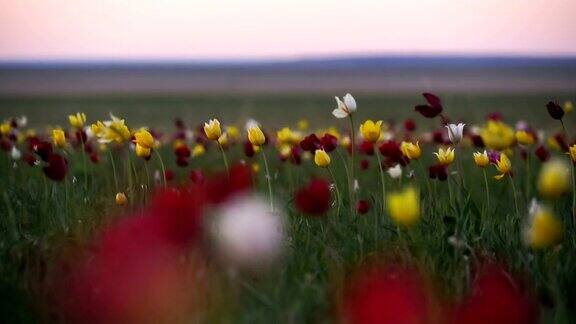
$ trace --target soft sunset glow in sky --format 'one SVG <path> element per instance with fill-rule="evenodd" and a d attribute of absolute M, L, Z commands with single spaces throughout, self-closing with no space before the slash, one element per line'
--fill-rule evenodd
<path fill-rule="evenodd" d="M 0 59 L 37 60 L 66 59 L 213 59 L 290 58 L 306 56 L 361 54 L 433 54 L 576 55 L 576 0 L 394 0 L 366 1 L 294 0 L 289 1 L 259 0 L 38 0 L 0 0 Z"/>

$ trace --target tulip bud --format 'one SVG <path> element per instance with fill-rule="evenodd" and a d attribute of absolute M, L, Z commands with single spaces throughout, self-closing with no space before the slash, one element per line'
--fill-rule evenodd
<path fill-rule="evenodd" d="M 264 134 L 260 128 L 256 125 L 254 125 L 248 129 L 248 138 L 251 144 L 255 146 L 261 146 L 265 143 L 266 139 Z"/>
<path fill-rule="evenodd" d="M 473 153 L 474 161 L 477 166 L 482 168 L 488 166 L 490 162 L 489 157 L 486 151 L 482 152 L 484 153 L 478 152 Z"/>
<path fill-rule="evenodd" d="M 562 119 L 564 115 L 564 111 L 560 105 L 558 103 L 550 101 L 546 106 L 547 109 L 549 114 L 553 119 L 560 120 Z"/>
<path fill-rule="evenodd" d="M 330 157 L 324 150 L 320 149 L 319 149 L 315 151 L 314 160 L 315 164 L 320 167 L 324 168 L 329 166 L 330 162 L 331 162 Z"/>
<path fill-rule="evenodd" d="M 127 203 L 127 199 L 126 195 L 122 192 L 120 192 L 116 194 L 115 199 L 115 203 L 120 206 L 122 206 L 126 204 Z"/>
<path fill-rule="evenodd" d="M 206 137 L 210 140 L 216 140 L 220 137 L 222 133 L 221 131 L 220 122 L 216 119 L 211 119 L 213 120 L 209 120 L 209 122 L 204 124 L 204 130 Z"/>

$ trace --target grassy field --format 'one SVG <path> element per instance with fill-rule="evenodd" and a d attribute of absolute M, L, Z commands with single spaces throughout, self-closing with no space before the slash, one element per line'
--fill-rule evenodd
<path fill-rule="evenodd" d="M 351 211 L 346 170 L 348 155 L 341 146 L 333 154 L 330 168 L 342 198 L 342 207 L 333 206 L 325 217 L 311 218 L 298 211 L 293 200 L 294 192 L 315 176 L 331 179 L 329 172 L 306 159 L 298 166 L 278 160 L 278 150 L 271 145 L 264 147 L 270 166 L 273 194 L 287 217 L 284 257 L 276 266 L 261 274 L 239 272 L 233 275 L 209 256 L 203 261 L 209 274 L 205 284 L 210 286 L 204 307 L 190 318 L 210 322 L 269 323 L 310 323 L 338 321 L 343 287 L 356 267 L 376 259 L 414 265 L 426 273 L 446 304 L 456 304 L 471 291 L 475 269 L 486 260 L 502 262 L 538 303 L 538 321 L 548 323 L 573 323 L 576 319 L 576 229 L 571 217 L 572 194 L 567 194 L 548 204 L 564 227 L 564 237 L 560 244 L 536 251 L 523 243 L 522 232 L 528 221 L 528 208 L 532 198 L 538 197 L 537 178 L 542 165 L 533 155 L 535 144 L 529 148 L 530 159 L 523 160 L 516 144 L 511 160 L 514 176 L 499 182 L 491 177 L 497 174 L 493 166 L 487 167 L 491 204 L 487 203 L 483 170 L 474 165 L 472 153 L 480 149 L 464 145 L 457 148 L 456 153 L 465 185 L 460 184 L 459 175 L 449 174 L 448 181 L 429 180 L 426 168 L 434 163 L 438 145 L 422 140 L 422 158 L 403 167 L 403 180 L 395 180 L 385 174 L 385 188 L 389 193 L 411 184 L 420 189 L 421 216 L 419 223 L 408 229 L 398 227 L 383 208 L 377 157 L 357 153 L 356 162 L 364 159 L 370 162 L 366 171 L 354 166 L 360 188 L 355 195 L 371 204 L 369 211 L 363 216 Z M 9 322 L 58 322 L 63 320 L 61 309 L 53 302 L 60 283 L 61 260 L 77 253 L 88 254 L 98 233 L 119 219 L 145 208 L 153 194 L 153 171 L 162 169 L 155 155 L 147 163 L 125 147 L 114 151 L 119 187 L 129 195 L 129 205 L 119 207 L 114 201 L 115 189 L 108 153 L 102 153 L 98 164 L 85 163 L 81 149 L 68 147 L 69 170 L 63 182 L 48 181 L 39 167 L 30 167 L 22 161 L 13 162 L 7 152 L 0 152 L 0 232 L 0 317 Z M 200 169 L 209 175 L 223 170 L 222 158 L 213 142 L 206 154 L 190 159 L 190 166 L 178 167 L 170 140 L 174 118 L 181 117 L 191 129 L 211 118 L 217 118 L 226 125 L 236 125 L 242 129 L 247 118 L 256 118 L 270 135 L 283 126 L 295 127 L 297 120 L 309 119 L 311 130 L 334 126 L 346 133 L 347 121 L 334 119 L 331 112 L 335 105 L 333 99 L 325 96 L 201 96 L 179 97 L 157 96 L 0 98 L 1 119 L 26 115 L 31 127 L 42 133 L 47 126 L 68 128 L 68 113 L 85 112 L 89 123 L 109 118 L 108 113 L 124 118 L 131 129 L 146 126 L 163 131 L 165 144 L 158 149 L 166 168 L 175 172 L 171 185 L 188 184 L 191 169 Z M 448 94 L 443 96 L 444 114 L 472 125 L 482 126 L 488 113 L 501 112 L 509 125 L 523 120 L 549 134 L 562 130 L 559 123 L 548 116 L 545 106 L 548 101 L 574 99 L 564 94 L 542 95 L 474 95 Z M 356 126 L 366 119 L 402 122 L 406 117 L 416 120 L 415 140 L 439 125 L 439 120 L 429 120 L 414 112 L 413 106 L 424 101 L 418 93 L 412 96 L 358 95 Z M 242 160 L 260 165 L 260 171 L 254 175 L 255 190 L 267 197 L 268 189 L 261 153 L 247 159 L 240 144 L 228 147 L 227 158 L 232 163 Z M 576 134 L 573 112 L 564 119 L 570 135 Z M 454 237 L 463 244 L 450 244 L 450 237 Z M 567 160 L 563 153 L 552 152 L 554 156 Z M 448 170 L 457 171 L 455 162 Z M 516 211 L 514 194 L 519 204 Z"/>

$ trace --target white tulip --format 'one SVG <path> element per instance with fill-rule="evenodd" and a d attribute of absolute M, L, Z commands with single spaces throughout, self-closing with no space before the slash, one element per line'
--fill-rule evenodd
<path fill-rule="evenodd" d="M 400 165 L 401 164 L 396 164 L 395 166 L 388 169 L 387 172 L 389 174 L 391 178 L 396 179 L 400 178 L 402 175 L 402 169 Z"/>
<path fill-rule="evenodd" d="M 335 97 L 337 104 L 337 108 L 333 110 L 332 114 L 337 118 L 345 118 L 349 116 L 351 114 L 356 111 L 357 107 L 357 106 L 356 102 L 354 98 L 351 94 L 347 93 L 343 98 L 343 100 L 342 101 L 339 97 Z"/>
<path fill-rule="evenodd" d="M 216 248 L 221 258 L 232 266 L 249 270 L 260 270 L 274 262 L 283 253 L 284 227 L 283 218 L 281 214 L 270 212 L 269 205 L 266 201 L 258 197 L 250 196 L 242 196 L 234 199 L 216 213 L 213 231 L 213 236 L 216 242 Z"/>
<path fill-rule="evenodd" d="M 13 160 L 19 160 L 21 157 L 21 153 L 14 145 L 11 150 L 10 155 Z"/>
<path fill-rule="evenodd" d="M 458 125 L 453 124 L 449 124 L 445 126 L 448 130 L 448 136 L 450 140 L 453 144 L 457 144 L 458 143 L 462 140 L 464 127 L 465 127 L 465 124 L 461 123 L 456 124 Z"/>

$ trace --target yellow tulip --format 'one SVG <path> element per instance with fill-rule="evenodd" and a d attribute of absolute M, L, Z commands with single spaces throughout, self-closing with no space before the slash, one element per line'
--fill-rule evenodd
<path fill-rule="evenodd" d="M 140 146 L 142 145 L 136 144 L 135 151 L 137 156 L 142 158 L 146 158 L 150 157 L 151 153 L 151 148 Z"/>
<path fill-rule="evenodd" d="M 221 131 L 220 122 L 216 119 L 211 119 L 213 120 L 209 120 L 209 122 L 204 124 L 204 130 L 205 134 L 209 140 L 216 140 L 220 137 L 222 133 Z"/>
<path fill-rule="evenodd" d="M 101 121 L 97 121 L 96 123 L 91 125 L 90 127 L 92 132 L 95 136 L 100 137 L 104 132 L 106 128 L 106 127 Z"/>
<path fill-rule="evenodd" d="M 115 203 L 120 206 L 125 205 L 127 203 L 127 199 L 126 195 L 122 192 L 120 192 L 116 194 L 115 199 Z"/>
<path fill-rule="evenodd" d="M 262 146 L 265 142 L 266 139 L 264 134 L 260 128 L 256 125 L 252 125 L 248 130 L 248 138 L 251 144 L 257 146 Z"/>
<path fill-rule="evenodd" d="M 490 164 L 489 163 L 489 158 L 487 153 L 486 150 L 483 152 L 477 152 L 473 153 L 474 161 L 477 166 L 483 168 Z"/>
<path fill-rule="evenodd" d="M 230 141 L 236 141 L 240 139 L 240 133 L 239 129 L 235 126 L 227 126 L 226 129 L 226 134 L 228 134 L 227 136 Z"/>
<path fill-rule="evenodd" d="M 377 121 L 376 123 L 371 120 L 367 120 L 362 124 L 360 126 L 360 132 L 363 138 L 367 141 L 373 143 L 377 142 L 380 138 L 381 132 L 382 121 Z"/>
<path fill-rule="evenodd" d="M 11 123 L 8 121 L 1 123 L 0 126 L 0 134 L 4 135 L 8 135 L 10 132 L 12 128 Z"/>
<path fill-rule="evenodd" d="M 292 152 L 292 148 L 288 145 L 286 144 L 279 146 L 279 151 L 281 158 L 286 159 L 287 159 L 291 156 Z"/>
<path fill-rule="evenodd" d="M 298 121 L 297 125 L 298 129 L 302 131 L 306 131 L 309 127 L 309 123 L 308 120 L 304 119 L 302 119 Z"/>
<path fill-rule="evenodd" d="M 576 162 L 576 144 L 573 145 L 569 147 L 569 151 L 568 153 L 571 159 L 575 164 Z"/>
<path fill-rule="evenodd" d="M 562 240 L 563 232 L 562 223 L 557 219 L 549 209 L 538 206 L 530 217 L 529 223 L 524 232 L 524 237 L 526 244 L 535 249 L 540 249 L 556 245 Z"/>
<path fill-rule="evenodd" d="M 570 101 L 566 101 L 563 106 L 563 110 L 567 113 L 569 113 L 573 111 L 574 107 L 573 103 Z"/>
<path fill-rule="evenodd" d="M 421 150 L 419 146 L 419 142 L 416 142 L 416 144 L 414 144 L 410 142 L 405 142 L 403 141 L 400 146 L 401 151 L 404 156 L 411 160 L 416 160 L 420 158 L 421 154 Z"/>
<path fill-rule="evenodd" d="M 500 121 L 489 120 L 484 128 L 481 130 L 480 135 L 483 141 L 487 148 L 494 150 L 503 150 L 509 147 L 513 144 L 515 139 L 514 132 L 512 128 L 506 124 Z"/>
<path fill-rule="evenodd" d="M 201 144 L 197 144 L 193 147 L 192 152 L 192 157 L 195 157 L 203 155 L 206 151 L 205 146 Z"/>
<path fill-rule="evenodd" d="M 455 152 L 453 148 L 449 147 L 445 150 L 439 147 L 438 153 L 434 153 L 437 157 L 439 163 L 446 166 L 451 164 L 454 160 L 455 156 Z"/>
<path fill-rule="evenodd" d="M 296 145 L 300 142 L 301 138 L 300 134 L 296 132 L 293 132 L 289 127 L 285 127 L 283 128 L 277 132 L 277 139 L 279 143 L 279 144 L 283 144 Z"/>
<path fill-rule="evenodd" d="M 323 168 L 328 167 L 331 161 L 330 157 L 324 150 L 320 149 L 319 149 L 315 151 L 314 160 L 315 164 L 318 166 Z"/>
<path fill-rule="evenodd" d="M 65 132 L 61 129 L 54 129 L 52 132 L 52 139 L 55 146 L 60 148 L 64 148 L 66 145 L 66 141 Z"/>
<path fill-rule="evenodd" d="M 345 148 L 349 148 L 351 145 L 351 138 L 349 136 L 345 136 L 341 139 L 340 144 Z"/>
<path fill-rule="evenodd" d="M 260 170 L 260 165 L 258 163 L 254 163 L 251 165 L 253 173 L 258 173 Z"/>
<path fill-rule="evenodd" d="M 112 142 L 123 143 L 131 139 L 131 134 L 129 128 L 125 124 L 124 119 L 120 119 L 112 115 L 111 116 L 111 120 L 104 123 L 105 128 L 98 134 L 101 142 L 106 143 Z"/>
<path fill-rule="evenodd" d="M 510 160 L 505 153 L 501 153 L 500 156 L 499 160 L 496 162 L 495 166 L 497 170 L 500 174 L 495 176 L 494 178 L 498 180 L 500 180 L 505 176 L 511 171 L 511 162 Z"/>
<path fill-rule="evenodd" d="M 556 159 L 544 163 L 540 172 L 538 180 L 538 190 L 541 196 L 550 199 L 556 199 L 569 190 L 570 185 L 569 181 L 570 177 L 569 165 L 562 160 Z"/>
<path fill-rule="evenodd" d="M 517 142 L 522 145 L 531 145 L 535 143 L 535 138 L 533 134 L 525 131 L 517 131 L 515 135 Z"/>
<path fill-rule="evenodd" d="M 229 143 L 229 138 L 227 134 L 228 133 L 224 133 L 217 139 L 218 143 L 222 146 L 227 146 Z"/>
<path fill-rule="evenodd" d="M 418 190 L 412 187 L 409 187 L 400 192 L 394 192 L 387 195 L 387 206 L 389 214 L 395 223 L 409 228 L 418 222 L 420 215 L 420 203 Z"/>
<path fill-rule="evenodd" d="M 155 145 L 155 141 L 153 137 L 149 131 L 144 128 L 141 129 L 134 133 L 134 143 L 135 143 L 143 148 L 152 149 Z"/>
<path fill-rule="evenodd" d="M 83 113 L 82 113 L 79 112 L 74 115 L 70 115 L 68 116 L 69 122 L 71 126 L 77 129 L 82 129 L 86 122 L 86 115 Z"/>

